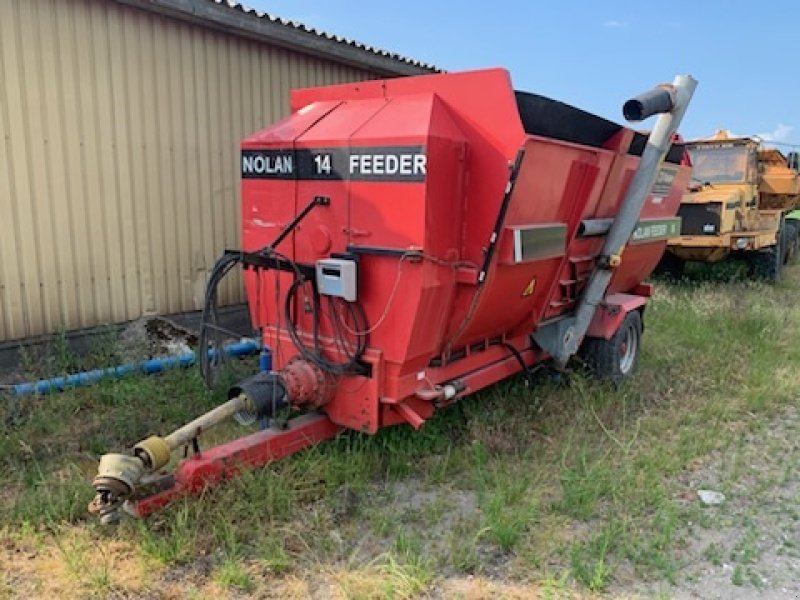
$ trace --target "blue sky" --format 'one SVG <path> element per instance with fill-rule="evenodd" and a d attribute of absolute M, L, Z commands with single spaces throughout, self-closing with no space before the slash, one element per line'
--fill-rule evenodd
<path fill-rule="evenodd" d="M 680 131 L 687 137 L 704 137 L 723 127 L 739 134 L 771 135 L 778 141 L 800 143 L 800 0 L 755 0 L 642 2 L 627 1 L 509 0 L 502 2 L 444 2 L 408 0 L 402 2 L 350 0 L 243 0 L 246 5 L 317 28 L 424 61 L 450 71 L 497 66 L 509 69 L 516 88 L 551 96 L 621 123 L 621 103 L 628 97 L 682 73 L 690 73 L 701 82 Z"/>

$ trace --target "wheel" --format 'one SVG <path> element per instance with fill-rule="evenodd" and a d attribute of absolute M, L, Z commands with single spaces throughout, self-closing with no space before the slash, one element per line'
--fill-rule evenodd
<path fill-rule="evenodd" d="M 794 240 L 795 232 L 794 227 L 786 223 L 782 229 L 780 235 L 780 248 L 782 264 L 784 266 L 790 262 L 794 249 Z"/>
<path fill-rule="evenodd" d="M 790 259 L 797 254 L 800 249 L 800 222 L 793 219 L 786 220 L 787 240 L 787 247 L 789 250 L 789 257 Z"/>
<path fill-rule="evenodd" d="M 677 256 L 668 251 L 666 251 L 655 269 L 655 273 L 664 277 L 677 280 L 683 277 L 685 262 Z"/>
<path fill-rule="evenodd" d="M 750 254 L 748 258 L 750 266 L 750 272 L 752 277 L 763 279 L 770 282 L 776 282 L 781 279 L 783 268 L 786 258 L 786 229 L 782 228 L 778 236 L 778 243 L 768 248 Z"/>
<path fill-rule="evenodd" d="M 632 373 L 639 359 L 643 329 L 641 313 L 636 309 L 627 314 L 621 325 L 611 338 L 607 340 L 602 338 L 586 338 L 582 345 L 580 354 L 584 362 L 595 377 L 609 381 L 616 385 L 620 383 Z"/>

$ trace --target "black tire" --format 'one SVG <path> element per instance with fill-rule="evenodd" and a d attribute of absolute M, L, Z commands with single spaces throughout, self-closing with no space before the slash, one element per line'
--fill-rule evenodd
<path fill-rule="evenodd" d="M 781 231 L 780 242 L 780 249 L 783 266 L 787 265 L 793 256 L 794 244 L 793 238 L 794 236 L 794 228 L 786 223 Z"/>
<path fill-rule="evenodd" d="M 793 219 L 789 219 L 785 222 L 787 241 L 787 246 L 789 253 L 789 259 L 795 257 L 800 249 L 800 222 Z"/>
<path fill-rule="evenodd" d="M 595 377 L 618 385 L 632 373 L 639 359 L 643 329 L 641 313 L 636 309 L 627 314 L 621 325 L 611 338 L 607 340 L 602 338 L 586 338 L 582 344 L 580 355 L 586 365 Z"/>
<path fill-rule="evenodd" d="M 684 273 L 685 262 L 677 256 L 666 250 L 661 260 L 655 268 L 655 273 L 665 278 L 678 280 L 682 278 Z"/>
<path fill-rule="evenodd" d="M 779 233 L 777 244 L 768 248 L 750 254 L 749 259 L 751 276 L 770 282 L 776 282 L 781 279 L 786 258 L 786 229 L 782 228 Z"/>
<path fill-rule="evenodd" d="M 770 282 L 776 282 L 780 280 L 782 273 L 783 261 L 778 246 L 773 246 L 768 249 L 762 250 L 749 256 L 750 269 L 752 277 Z"/>

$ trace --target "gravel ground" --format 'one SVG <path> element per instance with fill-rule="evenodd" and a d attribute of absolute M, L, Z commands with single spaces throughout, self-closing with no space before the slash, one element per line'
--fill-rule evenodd
<path fill-rule="evenodd" d="M 800 596 L 800 409 L 793 407 L 752 432 L 742 435 L 727 452 L 714 455 L 684 475 L 686 502 L 700 503 L 696 490 L 705 489 L 719 491 L 726 496 L 721 505 L 703 507 L 698 520 L 685 535 L 685 547 L 682 553 L 685 566 L 674 586 L 663 585 L 614 590 L 611 595 L 651 597 L 656 594 L 675 599 L 709 599 L 742 600 L 755 598 L 797 600 Z"/>

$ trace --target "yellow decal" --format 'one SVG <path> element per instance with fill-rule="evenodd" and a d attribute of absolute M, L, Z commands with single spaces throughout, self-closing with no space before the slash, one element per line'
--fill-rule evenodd
<path fill-rule="evenodd" d="M 535 277 L 530 280 L 530 281 L 526 287 L 523 291 L 521 295 L 522 297 L 526 297 L 532 295 L 535 289 L 536 283 L 536 279 Z"/>

